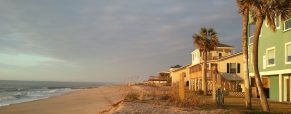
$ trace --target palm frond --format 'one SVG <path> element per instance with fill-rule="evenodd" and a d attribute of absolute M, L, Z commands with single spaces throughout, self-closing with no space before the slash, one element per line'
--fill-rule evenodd
<path fill-rule="evenodd" d="M 275 22 L 277 17 L 280 16 L 283 21 L 289 18 L 291 9 L 291 0 L 252 0 L 252 3 L 249 7 L 252 12 L 251 13 L 253 19 L 255 22 L 258 17 L 262 18 L 262 19 L 267 21 L 267 23 L 272 31 L 276 31 L 276 26 Z"/>
<path fill-rule="evenodd" d="M 201 49 L 205 47 L 205 42 L 204 44 L 205 40 L 202 36 L 198 34 L 194 34 L 192 37 L 194 42 L 193 42 L 195 46 Z"/>
<path fill-rule="evenodd" d="M 200 50 L 201 51 L 205 51 L 203 50 L 209 51 L 214 50 L 218 43 L 218 37 L 217 33 L 213 28 L 207 29 L 203 27 L 203 29 L 202 27 L 199 34 L 195 34 L 192 36 L 194 45 L 198 47 Z"/>
<path fill-rule="evenodd" d="M 239 14 L 244 15 L 244 13 L 247 13 L 244 11 L 248 11 L 251 5 L 253 4 L 253 0 L 236 0 L 236 1 L 238 8 Z"/>
<path fill-rule="evenodd" d="M 202 38 L 207 38 L 207 34 L 208 36 L 207 32 L 208 30 L 204 27 L 202 27 L 200 31 L 200 36 L 201 34 Z"/>

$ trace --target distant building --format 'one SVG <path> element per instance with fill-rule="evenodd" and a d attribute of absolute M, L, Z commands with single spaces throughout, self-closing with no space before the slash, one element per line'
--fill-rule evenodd
<path fill-rule="evenodd" d="M 154 85 L 163 86 L 170 85 L 171 81 L 170 74 L 169 72 L 159 72 L 158 74 L 160 75 L 156 76 L 149 76 L 149 78 L 147 82 L 145 83 Z"/>
<path fill-rule="evenodd" d="M 182 73 L 185 73 L 184 81 L 186 82 L 184 82 L 186 87 L 187 86 L 189 85 L 189 76 L 190 76 L 189 72 L 189 68 L 190 64 L 187 65 L 183 66 L 179 68 L 170 69 L 170 75 L 172 84 L 170 85 L 174 86 L 178 86 L 179 81 L 180 77 L 181 74 L 182 76 Z"/>

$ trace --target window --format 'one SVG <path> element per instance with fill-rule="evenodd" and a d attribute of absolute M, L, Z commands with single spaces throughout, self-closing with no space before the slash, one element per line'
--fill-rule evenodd
<path fill-rule="evenodd" d="M 249 23 L 249 39 L 248 43 L 251 44 L 253 43 L 254 34 L 255 32 L 255 26 L 256 28 L 255 23 L 251 23 L 250 25 Z M 262 28 L 259 36 L 260 38 L 262 35 Z"/>
<path fill-rule="evenodd" d="M 236 64 L 234 63 L 230 63 L 230 73 L 236 73 Z"/>
<path fill-rule="evenodd" d="M 274 47 L 272 48 L 268 48 L 266 53 L 267 57 L 267 67 L 270 66 L 275 66 L 275 48 Z"/>
<path fill-rule="evenodd" d="M 219 58 L 223 57 L 222 56 L 222 53 L 219 53 Z"/>
<path fill-rule="evenodd" d="M 255 24 L 253 23 L 249 25 L 249 44 L 252 44 L 253 43 L 253 39 L 255 30 Z"/>
<path fill-rule="evenodd" d="M 276 29 L 279 29 L 280 27 L 280 17 L 276 17 L 275 19 L 275 23 Z M 269 22 L 265 21 L 265 24 L 267 28 L 269 27 L 268 23 Z"/>
<path fill-rule="evenodd" d="M 238 63 L 227 63 L 227 73 L 240 73 L 240 64 Z"/>
<path fill-rule="evenodd" d="M 237 66 L 237 73 L 240 73 L 240 63 L 238 63 Z"/>
<path fill-rule="evenodd" d="M 279 29 L 280 27 L 280 18 L 278 17 L 276 17 L 275 20 L 276 29 Z"/>
<path fill-rule="evenodd" d="M 291 30 L 291 18 L 287 20 L 284 22 L 284 31 Z"/>
<path fill-rule="evenodd" d="M 285 60 L 286 64 L 291 64 L 291 42 L 287 43 L 285 45 L 285 57 L 286 59 Z"/>

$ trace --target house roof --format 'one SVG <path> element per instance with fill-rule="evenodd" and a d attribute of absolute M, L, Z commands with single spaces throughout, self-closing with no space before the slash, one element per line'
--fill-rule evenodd
<path fill-rule="evenodd" d="M 167 78 L 159 76 L 149 76 L 148 82 L 149 81 L 167 81 Z"/>
<path fill-rule="evenodd" d="M 159 71 L 161 72 L 157 72 L 160 73 L 171 73 L 168 71 Z"/>
<path fill-rule="evenodd" d="M 174 70 L 172 71 L 174 72 L 185 68 L 191 65 L 192 64 L 188 64 L 186 65 L 181 67 Z"/>
<path fill-rule="evenodd" d="M 150 79 L 147 81 L 167 81 L 167 79 Z"/>
<path fill-rule="evenodd" d="M 218 47 L 232 47 L 234 46 L 227 45 L 222 43 L 218 43 L 217 46 Z"/>
<path fill-rule="evenodd" d="M 231 81 L 242 81 L 243 80 L 240 76 L 236 74 L 227 73 L 223 73 L 220 75 L 222 75 L 224 79 Z"/>
<path fill-rule="evenodd" d="M 243 54 L 241 53 L 243 52 L 240 52 L 226 56 L 223 57 L 217 60 L 218 61 L 227 59 L 235 56 Z"/>

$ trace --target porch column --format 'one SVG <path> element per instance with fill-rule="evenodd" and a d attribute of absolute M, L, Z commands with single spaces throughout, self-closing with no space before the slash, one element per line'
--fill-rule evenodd
<path fill-rule="evenodd" d="M 283 86 L 282 83 L 283 85 L 282 80 L 282 74 L 279 74 L 279 102 L 282 102 L 283 100 L 283 96 L 282 89 L 283 89 L 282 86 Z"/>
<path fill-rule="evenodd" d="M 289 75 L 289 81 L 290 81 L 289 85 L 290 87 L 289 86 L 290 90 L 289 92 L 291 92 L 291 75 Z M 291 102 L 291 93 L 289 98 L 290 98 L 289 102 L 290 101 Z"/>
<path fill-rule="evenodd" d="M 197 91 L 197 79 L 194 79 L 194 91 Z"/>
<path fill-rule="evenodd" d="M 200 80 L 198 78 L 197 83 L 197 89 L 200 90 Z"/>
<path fill-rule="evenodd" d="M 191 85 L 191 90 L 194 91 L 194 80 L 192 80 Z"/>
<path fill-rule="evenodd" d="M 289 100 L 291 103 L 291 79 L 291 75 L 289 75 L 289 82 L 290 80 L 289 87 L 290 85 L 289 89 L 290 87 L 290 92 L 289 90 L 290 94 L 289 92 L 290 98 L 289 96 L 290 100 Z"/>
<path fill-rule="evenodd" d="M 198 89 L 201 90 L 201 80 L 199 78 L 198 83 Z"/>

